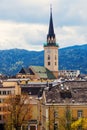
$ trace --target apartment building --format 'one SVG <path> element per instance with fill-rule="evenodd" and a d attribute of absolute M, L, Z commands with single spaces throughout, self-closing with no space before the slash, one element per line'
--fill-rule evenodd
<path fill-rule="evenodd" d="M 1 81 L 0 86 L 0 128 L 4 129 L 3 128 L 4 120 L 4 115 L 8 113 L 5 111 L 6 106 L 7 107 L 5 102 L 3 102 L 7 99 L 5 98 L 8 98 L 9 95 L 20 95 L 21 93 L 21 89 L 18 83 L 19 82 L 12 81 L 8 82 L 10 81 L 5 80 Z"/>
<path fill-rule="evenodd" d="M 54 127 L 60 130 L 63 130 L 66 125 L 66 121 L 68 124 L 70 120 L 75 121 L 79 118 L 82 117 L 87 118 L 87 81 L 65 81 L 67 82 L 59 83 L 58 84 L 58 85 L 52 87 L 47 89 L 43 92 L 42 103 L 40 104 L 41 106 L 41 121 L 42 129 L 47 130 L 54 129 Z"/>

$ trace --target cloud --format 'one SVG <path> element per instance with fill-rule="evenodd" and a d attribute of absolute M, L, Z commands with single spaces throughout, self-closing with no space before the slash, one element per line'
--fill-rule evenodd
<path fill-rule="evenodd" d="M 86 6 L 87 4 L 87 0 L 72 0 L 74 1 L 66 0 L 44 0 L 46 1 L 38 0 L 1 0 L 0 3 L 0 49 L 20 48 L 22 48 L 30 50 L 42 50 L 44 42 L 46 42 L 46 38 L 48 30 L 49 19 L 50 11 L 50 3 L 52 3 L 53 11 L 53 19 L 56 37 L 58 43 L 59 43 L 60 47 L 64 47 L 77 44 L 83 44 L 87 43 L 87 16 L 86 14 L 87 10 Z"/>
<path fill-rule="evenodd" d="M 43 24 L 37 24 L 25 23 L 21 23 L 6 21 L 0 21 L 0 49 L 6 49 L 17 48 L 31 50 L 35 50 L 40 51 L 38 50 L 43 50 L 43 46 L 46 41 L 46 38 L 48 30 L 48 26 Z M 87 39 L 87 32 L 86 34 L 87 27 L 75 26 L 63 26 L 55 29 L 56 38 L 58 43 L 59 43 L 60 48 L 63 47 L 69 46 L 77 44 L 82 44 L 86 43 Z"/>
<path fill-rule="evenodd" d="M 87 31 L 87 26 L 62 26 L 64 27 L 60 27 L 56 29 L 57 35 L 57 41 L 59 41 L 59 44 L 61 48 L 64 47 L 70 46 L 77 45 L 87 44 L 87 33 L 86 29 Z"/>
<path fill-rule="evenodd" d="M 19 23 L 7 21 L 1 21 L 0 24 L 0 37 L 1 35 L 0 42 L 0 48 L 3 49 L 19 48 L 31 50 L 36 50 L 43 49 L 43 43 L 45 39 L 45 35 L 46 29 L 47 27 L 44 25 L 33 24 Z"/>
<path fill-rule="evenodd" d="M 55 20 L 56 26 L 60 26 L 69 25 L 69 26 L 73 25 L 75 26 L 84 24 L 87 25 L 87 16 L 86 14 L 87 10 L 86 6 L 87 4 L 87 0 L 72 0 L 74 1 L 66 0 L 44 0 L 46 1 L 38 0 L 6 0 L 1 0 L 0 5 L 0 19 L 11 20 L 18 22 L 38 23 L 47 24 L 47 23 L 49 16 L 49 6 L 51 2 L 53 6 L 53 15 Z"/>

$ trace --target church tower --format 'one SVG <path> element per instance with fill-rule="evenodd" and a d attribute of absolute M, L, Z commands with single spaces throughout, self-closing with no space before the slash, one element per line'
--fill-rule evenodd
<path fill-rule="evenodd" d="M 56 37 L 55 36 L 53 24 L 52 11 L 52 6 L 50 9 L 50 15 L 49 28 L 47 36 L 47 42 L 48 43 L 44 44 L 44 66 L 49 70 L 52 72 L 53 72 L 53 73 L 56 77 L 57 79 L 58 75 L 58 46 L 56 42 Z"/>

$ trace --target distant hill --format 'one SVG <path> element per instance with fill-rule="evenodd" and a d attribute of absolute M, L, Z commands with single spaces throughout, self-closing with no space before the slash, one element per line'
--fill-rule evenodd
<path fill-rule="evenodd" d="M 12 49 L 8 50 L 0 50 L 0 73 L 2 73 L 8 75 L 14 75 L 19 72 L 19 70 L 23 67 L 27 67 L 31 65 L 38 65 L 43 66 L 44 64 L 44 51 L 38 51 L 40 52 L 35 51 L 31 51 L 20 49 Z M 87 74 L 87 44 L 80 46 L 75 46 L 59 49 L 59 69 L 62 70 L 80 70 L 81 72 L 82 73 Z"/>
<path fill-rule="evenodd" d="M 66 70 L 64 69 L 69 70 L 80 70 L 81 73 L 86 74 L 87 74 L 87 44 L 79 46 L 75 46 L 64 48 L 59 50 L 59 69 L 61 70 L 63 69 Z"/>

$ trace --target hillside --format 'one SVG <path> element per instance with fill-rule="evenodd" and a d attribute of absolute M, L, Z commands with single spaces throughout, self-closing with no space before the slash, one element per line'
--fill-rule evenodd
<path fill-rule="evenodd" d="M 82 72 L 80 73 L 87 74 L 87 44 L 85 45 L 79 46 L 75 46 L 64 48 L 59 50 L 59 67 L 60 71 L 61 69 L 72 70 L 79 70 Z"/>
<path fill-rule="evenodd" d="M 43 66 L 44 64 L 44 51 L 40 51 L 38 52 L 34 51 L 30 51 L 18 49 L 12 49 L 10 50 L 0 50 L 0 73 L 2 73 L 8 75 L 13 75 L 17 73 L 18 73 L 22 66 L 23 67 L 27 67 L 31 65 L 39 65 Z M 84 73 L 87 74 L 87 45 L 84 45 L 80 46 L 75 46 L 59 49 L 59 68 L 60 70 L 64 69 L 71 70 L 76 70 L 78 69 L 82 72 L 80 73 Z"/>

